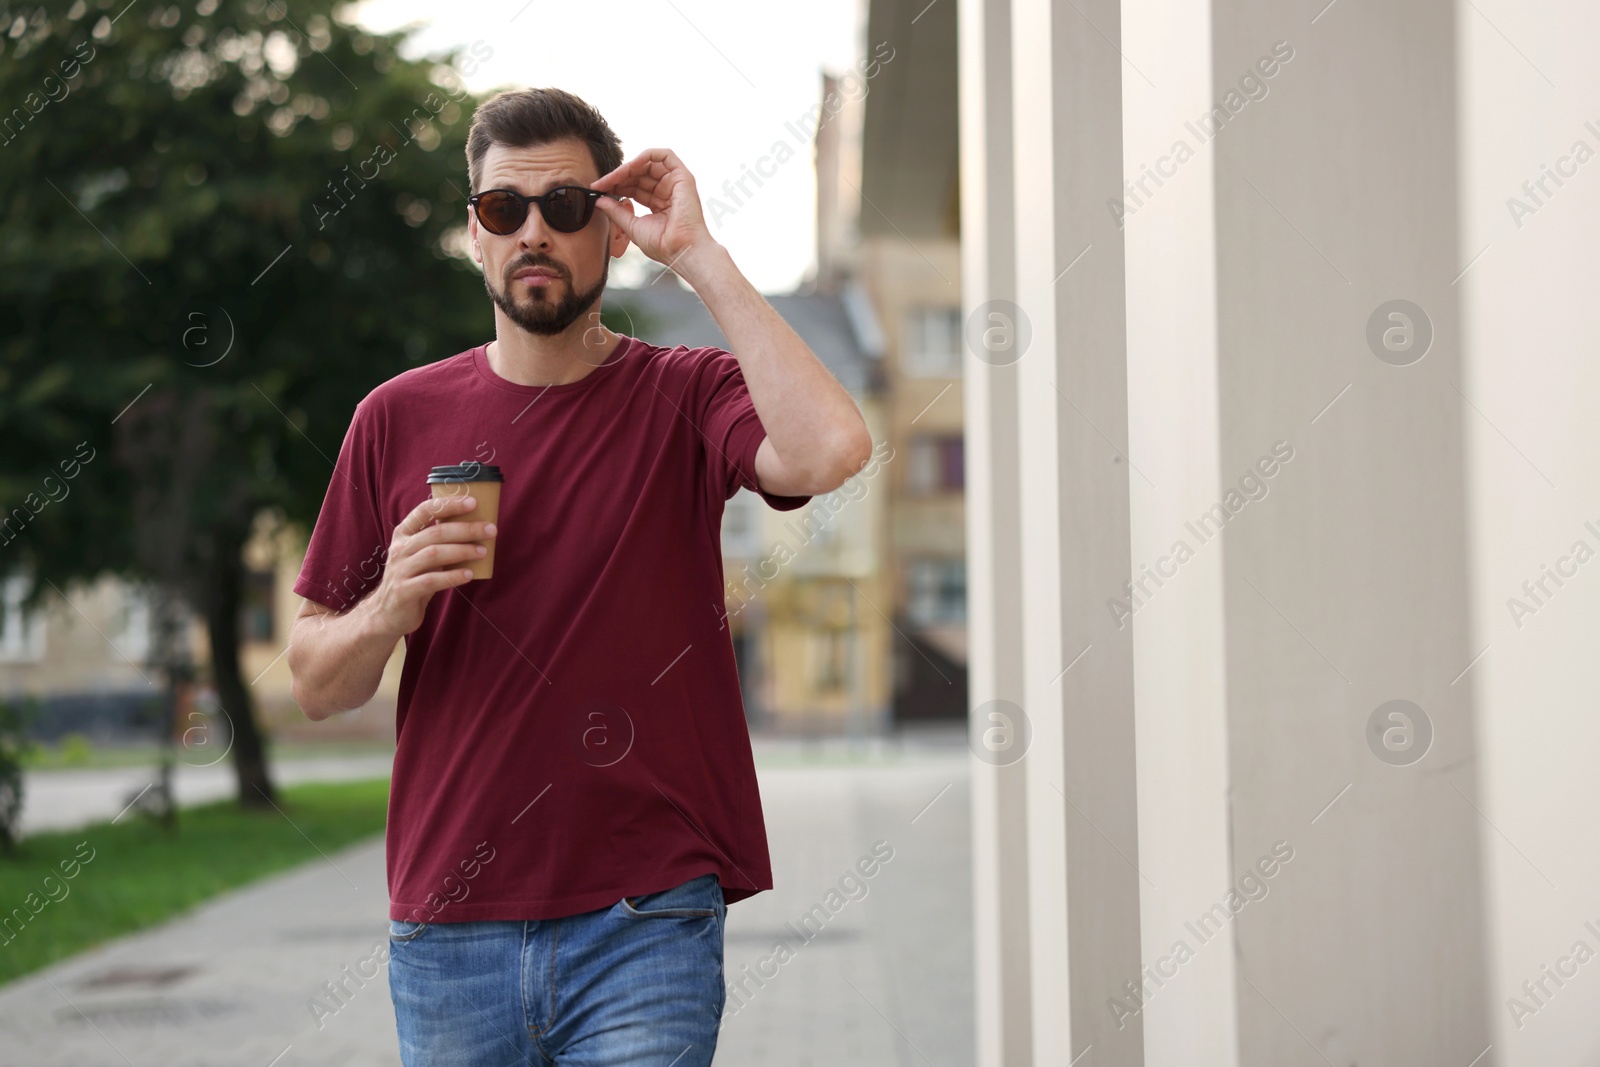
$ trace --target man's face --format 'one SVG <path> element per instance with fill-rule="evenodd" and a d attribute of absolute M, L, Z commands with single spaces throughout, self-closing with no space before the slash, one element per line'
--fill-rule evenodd
<path fill-rule="evenodd" d="M 510 320 L 527 332 L 548 336 L 562 333 L 594 305 L 606 283 L 610 258 L 624 254 L 628 238 L 597 209 L 583 230 L 565 234 L 549 227 L 537 206 L 532 204 L 520 231 L 506 236 L 493 235 L 479 225 L 475 212 L 468 206 L 470 236 L 476 261 L 483 267 L 485 285 L 493 301 Z M 483 158 L 478 190 L 511 189 L 524 196 L 537 196 L 564 185 L 588 187 L 599 177 L 587 146 L 575 137 L 532 147 L 491 146 Z"/>

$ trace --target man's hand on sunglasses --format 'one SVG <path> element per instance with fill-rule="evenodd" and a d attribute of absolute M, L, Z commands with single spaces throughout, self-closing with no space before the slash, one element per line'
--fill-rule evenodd
<path fill-rule="evenodd" d="M 693 176 L 673 152 L 666 149 L 649 149 L 591 184 L 591 189 L 634 200 L 649 209 L 649 215 L 635 215 L 630 207 L 608 197 L 599 198 L 595 206 L 620 227 L 646 256 L 670 267 L 695 248 L 717 244 L 707 228 Z"/>

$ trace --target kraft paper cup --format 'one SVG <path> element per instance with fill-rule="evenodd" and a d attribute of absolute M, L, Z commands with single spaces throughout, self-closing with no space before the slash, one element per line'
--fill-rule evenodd
<path fill-rule="evenodd" d="M 427 479 L 434 498 L 459 498 L 470 496 L 475 500 L 475 507 L 469 512 L 453 517 L 446 521 L 478 521 L 498 523 L 498 513 L 503 476 L 500 468 L 475 462 L 433 467 Z M 496 538 L 485 542 L 476 542 L 487 547 L 486 556 L 464 564 L 476 580 L 492 578 Z"/>

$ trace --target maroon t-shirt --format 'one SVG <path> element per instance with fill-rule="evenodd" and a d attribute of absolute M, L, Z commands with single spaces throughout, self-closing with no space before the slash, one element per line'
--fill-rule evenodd
<path fill-rule="evenodd" d="M 432 466 L 477 461 L 504 471 L 493 576 L 434 595 L 419 629 L 407 636 L 387 828 L 387 870 L 393 920 L 442 921 L 541 919 L 581 913 L 715 872 L 730 903 L 772 886 L 763 815 L 724 606 L 720 529 L 724 502 L 742 486 L 758 492 L 753 460 L 764 433 L 734 355 L 717 348 L 664 349 L 624 335 L 607 361 L 574 383 L 546 387 L 514 385 L 491 370 L 482 346 L 402 374 L 373 390 L 356 408 L 294 592 L 342 612 L 377 585 L 395 525 L 431 492 L 425 480 Z M 772 507 L 790 511 L 810 499 L 761 493 Z"/>

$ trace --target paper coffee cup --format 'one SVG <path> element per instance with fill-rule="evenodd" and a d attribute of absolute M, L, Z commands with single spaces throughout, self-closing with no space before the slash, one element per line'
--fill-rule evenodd
<path fill-rule="evenodd" d="M 473 497 L 476 506 L 468 512 L 444 521 L 470 521 L 497 522 L 501 488 L 503 477 L 500 468 L 472 461 L 460 464 L 433 467 L 427 479 L 434 499 Z M 485 542 L 476 542 L 488 548 L 484 557 L 464 564 L 476 580 L 492 577 L 496 539 Z"/>

